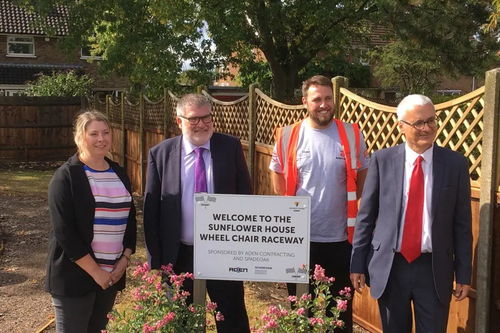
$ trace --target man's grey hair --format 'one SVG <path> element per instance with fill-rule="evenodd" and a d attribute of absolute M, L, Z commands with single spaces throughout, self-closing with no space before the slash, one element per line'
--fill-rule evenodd
<path fill-rule="evenodd" d="M 417 94 L 412 94 L 414 95 L 409 95 L 407 96 L 398 104 L 397 109 L 397 114 L 398 120 L 403 120 L 404 117 L 409 109 L 413 109 L 416 106 L 423 106 L 429 104 L 431 104 L 434 108 L 434 105 L 432 101 L 429 97 L 423 95 Z"/>
<path fill-rule="evenodd" d="M 186 109 L 191 108 L 196 108 L 204 106 L 211 106 L 210 100 L 205 96 L 200 94 L 192 93 L 193 94 L 188 94 L 182 97 L 177 101 L 176 112 L 177 116 L 183 116 L 185 113 Z"/>

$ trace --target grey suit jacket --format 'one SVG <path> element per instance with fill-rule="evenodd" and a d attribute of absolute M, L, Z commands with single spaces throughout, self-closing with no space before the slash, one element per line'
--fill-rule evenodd
<path fill-rule="evenodd" d="M 162 142 L 150 149 L 147 170 L 147 179 L 144 200 L 144 232 L 150 267 L 157 270 L 163 265 L 176 264 L 180 244 L 181 224 L 181 204 L 182 200 L 181 181 L 181 155 L 182 135 Z M 210 148 L 213 166 L 213 172 L 214 192 L 224 194 L 252 194 L 252 188 L 249 173 L 240 141 L 235 137 L 218 133 L 214 133 L 210 141 Z"/>
<path fill-rule="evenodd" d="M 373 298 L 378 299 L 383 293 L 387 284 L 393 261 L 398 238 L 402 211 L 403 185 L 405 154 L 405 145 L 400 145 L 375 152 L 371 159 L 366 179 L 356 222 L 351 263 L 351 273 L 363 273 L 367 278 Z M 432 255 L 433 277 L 437 293 L 442 304 L 450 303 L 454 276 L 457 283 L 469 285 L 471 280 L 472 245 L 470 181 L 467 159 L 456 152 L 434 145 L 433 152 L 433 176 L 431 213 L 432 223 L 431 233 L 433 250 Z"/>

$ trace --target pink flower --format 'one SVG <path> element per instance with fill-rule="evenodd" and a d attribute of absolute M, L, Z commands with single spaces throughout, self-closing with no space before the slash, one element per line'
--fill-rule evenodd
<path fill-rule="evenodd" d="M 305 314 L 306 312 L 306 310 L 302 307 L 298 309 L 297 310 L 297 315 L 301 316 Z"/>
<path fill-rule="evenodd" d="M 312 326 L 321 325 L 319 326 L 324 325 L 324 320 L 321 318 L 310 318 L 310 322 Z"/>
<path fill-rule="evenodd" d="M 343 312 L 347 310 L 347 302 L 348 304 L 347 300 L 337 300 L 337 309 Z"/>
<path fill-rule="evenodd" d="M 274 319 L 270 319 L 265 326 L 265 329 L 271 329 L 269 328 L 275 329 L 279 326 L 278 325 Z"/>
<path fill-rule="evenodd" d="M 287 300 L 291 302 L 295 302 L 297 301 L 297 297 L 295 295 L 291 295 L 287 297 Z"/>
<path fill-rule="evenodd" d="M 217 312 L 216 315 L 216 321 L 224 321 L 225 318 L 224 317 L 221 312 Z"/>
<path fill-rule="evenodd" d="M 313 278 L 316 281 L 323 282 L 327 282 L 328 280 L 326 276 L 325 275 L 325 270 L 319 265 L 315 265 L 315 268 Z"/>
<path fill-rule="evenodd" d="M 208 302 L 206 308 L 207 306 L 207 310 L 210 311 L 214 311 L 217 307 L 217 303 L 213 302 Z"/>

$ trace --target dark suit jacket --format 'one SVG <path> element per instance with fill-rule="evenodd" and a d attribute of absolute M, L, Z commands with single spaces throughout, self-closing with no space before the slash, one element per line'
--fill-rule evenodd
<path fill-rule="evenodd" d="M 405 156 L 405 145 L 401 145 L 375 152 L 371 159 L 364 187 L 356 223 L 351 264 L 351 273 L 364 273 L 369 280 L 372 295 L 376 300 L 383 294 L 390 274 L 397 242 L 402 214 L 403 183 Z M 433 278 L 440 302 L 446 304 L 450 303 L 454 273 L 457 283 L 469 285 L 471 280 L 472 245 L 470 183 L 467 160 L 461 154 L 433 145 L 433 176 L 431 213 L 432 223 L 431 229 Z"/>
<path fill-rule="evenodd" d="M 45 286 L 46 290 L 53 295 L 68 296 L 82 296 L 90 292 L 102 289 L 91 276 L 74 262 L 89 254 L 95 259 L 91 245 L 93 238 L 93 232 L 95 208 L 95 201 L 84 169 L 84 165 L 75 154 L 56 171 L 49 185 L 49 208 L 52 227 L 49 243 L 48 264 Z M 131 208 L 123 241 L 124 248 L 131 248 L 135 253 L 136 237 L 136 217 L 135 207 L 132 200 Z M 129 179 L 124 169 L 111 160 L 106 159 L 128 191 L 132 193 Z M 125 286 L 125 275 L 114 285 L 121 291 Z"/>
<path fill-rule="evenodd" d="M 146 244 L 150 263 L 152 269 L 159 269 L 162 265 L 175 264 L 177 259 L 180 242 L 181 228 L 181 201 L 182 197 L 181 184 L 181 157 L 182 135 L 166 140 L 151 148 L 148 159 L 147 178 L 144 202 L 144 228 Z M 252 194 L 252 188 L 249 174 L 241 144 L 236 137 L 214 132 L 210 142 L 210 148 L 213 166 L 213 172 L 214 192 L 221 194 Z"/>

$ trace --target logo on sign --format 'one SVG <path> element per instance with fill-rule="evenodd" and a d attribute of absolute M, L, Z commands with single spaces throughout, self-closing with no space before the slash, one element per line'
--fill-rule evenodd
<path fill-rule="evenodd" d="M 244 273 L 248 272 L 248 268 L 236 267 L 229 267 L 229 272 L 240 273 Z"/>

